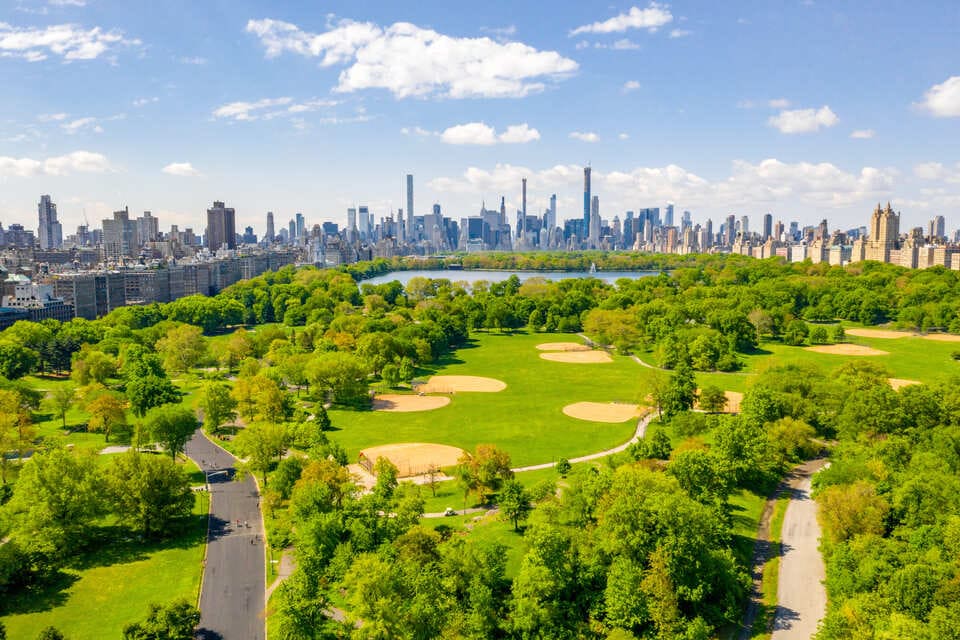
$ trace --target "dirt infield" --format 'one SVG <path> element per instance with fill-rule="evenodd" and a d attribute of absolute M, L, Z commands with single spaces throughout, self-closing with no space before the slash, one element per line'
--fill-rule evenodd
<path fill-rule="evenodd" d="M 918 334 L 912 332 L 876 329 L 856 328 L 850 328 L 845 330 L 846 335 L 869 338 L 888 339 L 897 339 L 917 336 Z"/>
<path fill-rule="evenodd" d="M 620 403 L 578 402 L 564 406 L 562 410 L 565 415 L 578 419 L 592 422 L 621 423 L 638 417 L 644 412 L 640 405 Z"/>
<path fill-rule="evenodd" d="M 565 352 L 588 351 L 592 349 L 588 346 L 582 343 L 566 342 L 555 342 L 551 343 L 543 343 L 536 346 L 537 349 L 543 351 L 556 351 Z"/>
<path fill-rule="evenodd" d="M 455 465 L 465 451 L 456 447 L 429 443 L 398 443 L 371 447 L 360 451 L 360 465 L 366 468 L 368 463 L 371 469 L 378 458 L 384 457 L 389 460 L 397 467 L 399 477 L 408 477 L 426 473 L 432 467 L 441 468 Z"/>
<path fill-rule="evenodd" d="M 914 385 L 921 384 L 921 382 L 915 380 L 895 378 L 887 378 L 890 385 L 894 390 L 898 390 L 904 387 Z"/>
<path fill-rule="evenodd" d="M 403 394 L 385 394 L 375 396 L 373 403 L 374 410 L 388 412 L 411 412 L 426 411 L 440 408 L 450 403 L 450 398 L 445 396 L 426 396 Z"/>
<path fill-rule="evenodd" d="M 850 344 L 836 344 L 832 345 L 825 345 L 805 347 L 805 351 L 835 355 L 856 356 L 878 356 L 889 355 L 889 352 L 880 350 L 865 346 Z"/>
<path fill-rule="evenodd" d="M 940 333 L 934 333 L 932 334 L 928 334 L 921 336 L 925 339 L 934 341 L 947 342 L 960 342 L 960 335 Z"/>
<path fill-rule="evenodd" d="M 724 393 L 728 402 L 720 413 L 740 413 L 740 407 L 743 397 L 743 393 L 726 390 Z M 693 407 L 696 409 L 700 409 L 698 400 Z"/>
<path fill-rule="evenodd" d="M 440 375 L 431 377 L 426 384 L 420 385 L 415 389 L 419 392 L 426 393 L 484 392 L 499 392 L 506 388 L 507 384 L 497 379 L 475 376 Z"/>
<path fill-rule="evenodd" d="M 575 363 L 608 363 L 612 362 L 611 356 L 603 351 L 590 350 L 588 351 L 570 351 L 541 353 L 540 358 L 547 360 L 558 362 Z"/>

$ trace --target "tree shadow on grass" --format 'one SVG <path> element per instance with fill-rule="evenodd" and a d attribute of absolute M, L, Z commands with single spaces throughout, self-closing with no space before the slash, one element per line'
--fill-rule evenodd
<path fill-rule="evenodd" d="M 47 611 L 66 604 L 67 600 L 67 590 L 80 579 L 78 575 L 64 571 L 58 570 L 44 580 L 5 596 L 0 604 L 0 615 L 29 614 Z"/>

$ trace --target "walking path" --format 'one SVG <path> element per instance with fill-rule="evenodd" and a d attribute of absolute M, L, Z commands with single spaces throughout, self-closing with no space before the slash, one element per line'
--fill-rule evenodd
<path fill-rule="evenodd" d="M 264 640 L 265 576 L 264 535 L 259 504 L 259 493 L 254 479 L 248 476 L 241 482 L 233 482 L 236 458 L 212 442 L 198 429 L 186 446 L 185 452 L 206 474 L 211 499 L 208 526 L 208 537 L 200 600 L 201 618 L 197 637 L 206 640 Z"/>
<path fill-rule="evenodd" d="M 789 480 L 790 500 L 785 514 L 781 538 L 781 556 L 776 610 L 773 627 L 772 640 L 806 640 L 814 636 L 819 622 L 826 613 L 827 599 L 824 583 L 825 577 L 825 566 L 819 550 L 820 528 L 816 516 L 816 505 L 810 496 L 812 474 L 824 465 L 821 459 L 818 464 L 804 465 L 794 472 Z"/>
<path fill-rule="evenodd" d="M 771 498 L 766 501 L 759 523 L 751 564 L 753 586 L 750 600 L 741 625 L 739 640 L 749 640 L 753 635 L 753 629 L 756 624 L 767 624 L 763 620 L 757 622 L 756 617 L 762 607 L 764 568 L 771 558 L 771 520 L 777 500 L 786 493 L 790 497 L 781 532 L 778 602 L 773 623 L 775 639 L 811 638 L 826 609 L 823 562 L 818 550 L 819 534 L 815 503 L 809 498 L 810 478 L 828 462 L 819 458 L 797 466 L 786 475 Z M 797 595 L 807 603 L 785 604 L 785 600 L 794 602 Z M 795 534 L 802 531 L 807 535 L 805 540 L 796 539 Z M 797 594 L 796 590 L 802 590 L 805 594 Z M 785 590 L 795 590 L 791 595 Z"/>

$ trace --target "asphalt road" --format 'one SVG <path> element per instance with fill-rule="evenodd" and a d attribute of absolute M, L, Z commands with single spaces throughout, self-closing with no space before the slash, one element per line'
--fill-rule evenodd
<path fill-rule="evenodd" d="M 186 454 L 198 464 L 207 475 L 211 501 L 207 548 L 200 602 L 201 617 L 197 637 L 203 640 L 265 640 L 264 602 L 265 584 L 265 568 L 264 541 L 257 486 L 251 477 L 238 481 L 233 481 L 235 457 L 213 444 L 199 429 L 186 446 Z"/>
<path fill-rule="evenodd" d="M 797 468 L 789 480 L 790 501 L 785 513 L 781 535 L 782 554 L 780 561 L 777 608 L 775 613 L 772 640 L 806 640 L 814 636 L 819 622 L 826 613 L 827 598 L 824 584 L 825 576 L 825 566 L 819 550 L 820 528 L 816 516 L 817 506 L 810 496 L 812 474 L 823 466 L 824 460 L 816 460 Z"/>

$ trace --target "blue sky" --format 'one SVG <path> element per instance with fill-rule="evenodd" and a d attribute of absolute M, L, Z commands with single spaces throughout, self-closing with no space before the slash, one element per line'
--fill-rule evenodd
<path fill-rule="evenodd" d="M 580 216 L 583 165 L 590 161 L 603 217 L 671 202 L 700 221 L 733 213 L 813 223 L 827 217 L 832 228 L 864 225 L 875 202 L 890 200 L 903 212 L 902 226 L 923 225 L 933 214 L 945 215 L 949 229 L 960 226 L 960 11 L 957 2 L 679 2 L 658 4 L 567 2 L 542 3 L 334 2 L 4 0 L 0 11 L 0 222 L 36 226 L 36 201 L 50 192 L 70 233 L 85 214 L 95 226 L 114 209 L 152 210 L 165 228 L 174 223 L 202 230 L 203 211 L 216 198 L 236 207 L 239 225 L 252 224 L 259 233 L 268 209 L 282 222 L 301 210 L 310 222 L 345 220 L 346 207 L 367 203 L 378 218 L 403 205 L 402 179 L 408 171 L 415 175 L 416 214 L 438 201 L 446 215 L 460 218 L 505 195 L 511 211 L 519 205 L 520 177 L 528 177 L 528 211 L 539 212 L 556 192 L 560 219 Z"/>

